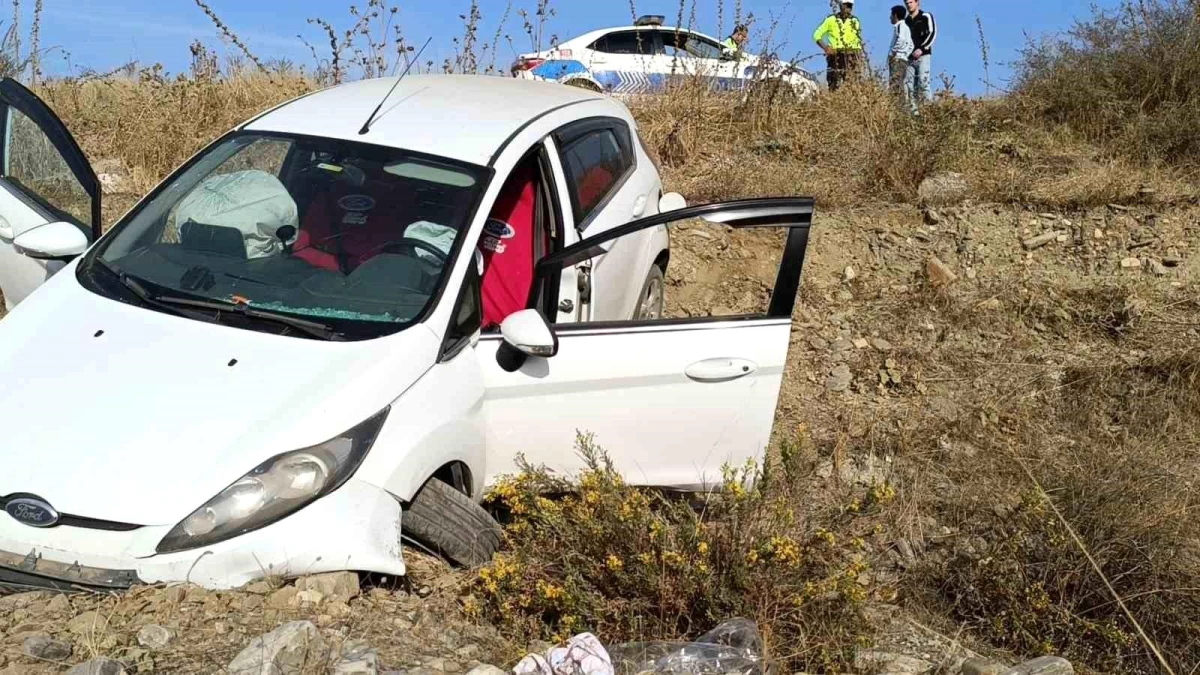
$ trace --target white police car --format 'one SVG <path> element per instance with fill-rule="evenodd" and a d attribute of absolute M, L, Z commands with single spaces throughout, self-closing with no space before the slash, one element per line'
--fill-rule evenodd
<path fill-rule="evenodd" d="M 595 30 L 561 43 L 548 50 L 519 55 L 510 68 L 512 76 L 524 79 L 553 81 L 620 96 L 661 92 L 668 84 L 692 77 L 701 77 L 715 89 L 744 91 L 757 82 L 777 81 L 788 85 L 797 98 L 804 99 L 816 93 L 819 87 L 812 75 L 793 64 L 747 53 L 736 56 L 727 52 L 719 40 L 693 30 L 664 26 L 662 15 L 639 17 L 633 25 Z"/>

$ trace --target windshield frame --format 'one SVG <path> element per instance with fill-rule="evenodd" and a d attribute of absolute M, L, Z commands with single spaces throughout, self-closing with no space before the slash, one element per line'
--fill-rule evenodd
<path fill-rule="evenodd" d="M 460 235 L 455 237 L 448 255 L 446 265 L 433 292 L 421 310 L 409 320 L 392 322 L 344 319 L 336 319 L 340 328 L 350 326 L 359 328 L 345 331 L 347 341 L 376 339 L 396 334 L 428 320 L 445 297 L 457 263 L 495 175 L 495 167 L 482 165 L 384 143 L 375 143 L 332 136 L 321 136 L 273 130 L 251 130 L 242 125 L 219 136 L 177 167 L 141 198 L 103 234 L 80 259 L 75 271 L 76 280 L 86 289 L 108 299 L 117 299 L 111 291 L 95 281 L 95 267 L 115 238 L 124 231 L 169 188 L 194 167 L 229 142 L 245 137 L 277 139 L 296 142 L 332 142 L 375 147 L 403 153 L 415 159 L 453 165 L 474 176 L 478 181 L 473 202 L 469 204 Z M 277 312 L 298 318 L 313 320 L 313 316 L 300 313 Z M 247 330 L 243 325 L 221 324 L 231 328 Z M 147 310 L 163 313 L 162 309 L 141 305 Z M 187 292 L 172 291 L 182 295 Z M 208 300 L 212 298 L 196 296 Z"/>

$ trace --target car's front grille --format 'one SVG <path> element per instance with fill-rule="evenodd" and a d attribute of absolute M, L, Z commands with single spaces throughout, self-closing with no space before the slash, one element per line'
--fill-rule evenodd
<path fill-rule="evenodd" d="M 60 513 L 60 518 L 54 527 L 63 526 L 76 527 L 86 529 L 125 532 L 139 529 L 142 525 L 131 524 Z M 14 499 L 17 495 L 0 496 L 0 512 L 5 509 L 9 500 Z"/>

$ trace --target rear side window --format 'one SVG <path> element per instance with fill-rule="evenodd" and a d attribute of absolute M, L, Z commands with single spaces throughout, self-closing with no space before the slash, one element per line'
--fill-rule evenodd
<path fill-rule="evenodd" d="M 589 132 L 572 141 L 562 149 L 562 155 L 564 168 L 572 196 L 575 216 L 575 225 L 579 226 L 587 220 L 599 204 L 605 200 L 634 164 L 627 144 L 621 142 L 614 128 L 604 127 Z"/>
<path fill-rule="evenodd" d="M 656 46 L 657 41 L 654 34 L 649 31 L 625 31 L 607 34 L 594 41 L 590 48 L 596 51 L 613 54 L 651 55 L 657 53 L 661 53 L 661 49 Z"/>

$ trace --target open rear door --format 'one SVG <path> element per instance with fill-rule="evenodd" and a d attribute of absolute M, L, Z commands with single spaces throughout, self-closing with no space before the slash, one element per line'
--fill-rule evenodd
<path fill-rule="evenodd" d="M 34 260 L 15 251 L 12 244 L 14 238 L 29 230 L 54 221 L 65 221 L 79 227 L 92 243 L 101 235 L 100 183 L 82 151 L 61 121 L 36 95 L 10 77 L 0 81 L 0 232 L 0 291 L 9 310 L 66 264 L 61 261 Z"/>
<path fill-rule="evenodd" d="M 665 286 L 665 310 L 661 319 L 550 325 L 558 348 L 551 356 L 527 356 L 497 335 L 484 335 L 475 348 L 484 379 L 488 485 L 500 474 L 516 472 L 518 452 L 532 465 L 543 465 L 557 473 L 573 474 L 584 466 L 574 447 L 577 432 L 591 433 L 630 484 L 694 489 L 720 482 L 723 464 L 740 465 L 749 458 L 761 459 L 769 442 L 790 340 L 792 311 L 799 286 L 813 210 L 811 198 L 771 198 L 703 205 L 657 214 L 593 236 L 539 262 L 530 307 L 548 317 L 556 303 L 557 285 L 538 281 L 553 278 L 554 272 L 604 254 L 607 242 L 666 225 L 672 245 Z M 520 320 L 538 319 L 527 310 Z"/>

